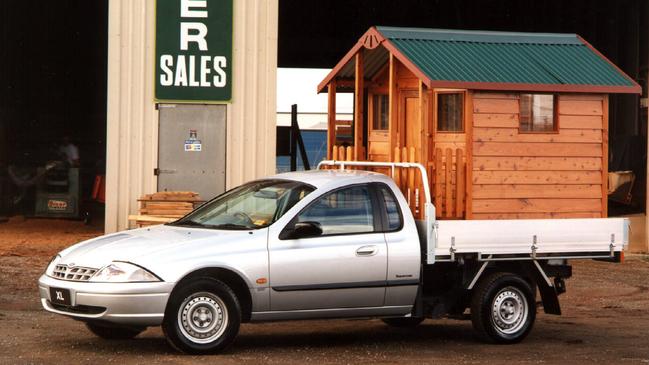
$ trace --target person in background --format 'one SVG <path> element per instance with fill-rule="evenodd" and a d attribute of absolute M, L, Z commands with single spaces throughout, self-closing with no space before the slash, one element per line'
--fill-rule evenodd
<path fill-rule="evenodd" d="M 64 136 L 62 140 L 62 144 L 59 148 L 59 152 L 64 160 L 67 162 L 70 167 L 79 167 L 80 161 L 79 150 L 77 146 L 72 143 L 69 136 Z"/>

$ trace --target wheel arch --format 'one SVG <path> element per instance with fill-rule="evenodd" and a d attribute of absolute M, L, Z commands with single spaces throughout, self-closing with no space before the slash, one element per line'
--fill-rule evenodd
<path fill-rule="evenodd" d="M 204 267 L 188 273 L 177 282 L 171 294 L 172 296 L 176 290 L 189 281 L 198 278 L 210 278 L 219 280 L 230 287 L 237 297 L 241 306 L 242 322 L 249 322 L 252 311 L 252 298 L 247 281 L 238 273 L 231 269 L 220 267 Z"/>
<path fill-rule="evenodd" d="M 534 289 L 538 288 L 545 313 L 560 315 L 561 311 L 560 304 L 558 298 L 558 294 L 553 286 L 548 284 L 547 277 L 540 266 L 536 266 L 533 261 L 494 261 L 489 264 L 474 283 L 476 284 L 492 273 L 501 272 L 514 274 L 519 276 L 529 284 Z"/>

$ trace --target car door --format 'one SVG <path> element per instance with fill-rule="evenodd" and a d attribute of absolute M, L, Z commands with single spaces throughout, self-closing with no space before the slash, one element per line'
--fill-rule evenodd
<path fill-rule="evenodd" d="M 316 199 L 297 214 L 281 232 L 271 232 L 269 239 L 270 287 L 271 311 L 309 310 L 343 308 L 378 307 L 383 306 L 387 271 L 387 248 L 384 235 L 381 229 L 380 217 L 377 213 L 377 200 L 373 189 L 367 184 L 361 184 L 346 187 L 330 192 Z M 320 227 L 321 234 L 310 237 L 297 238 L 291 235 L 296 224 L 306 222 Z"/>

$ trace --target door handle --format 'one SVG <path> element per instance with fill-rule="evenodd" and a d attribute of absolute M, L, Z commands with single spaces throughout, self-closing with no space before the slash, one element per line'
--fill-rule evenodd
<path fill-rule="evenodd" d="M 174 169 L 166 169 L 154 168 L 154 174 L 155 176 L 159 176 L 161 174 L 174 174 L 178 171 Z"/>
<path fill-rule="evenodd" d="M 363 246 L 357 249 L 356 251 L 356 255 L 359 256 L 373 256 L 378 253 L 378 249 L 377 246 L 371 245 L 367 245 L 369 246 Z"/>

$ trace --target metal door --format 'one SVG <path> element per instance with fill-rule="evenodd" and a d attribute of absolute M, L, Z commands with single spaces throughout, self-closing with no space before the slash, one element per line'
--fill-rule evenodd
<path fill-rule="evenodd" d="M 387 248 L 384 234 L 371 228 L 373 232 L 344 234 L 324 234 L 319 237 L 296 239 L 278 239 L 282 227 L 272 227 L 269 233 L 269 245 L 271 298 L 271 310 L 276 311 L 346 308 L 380 307 L 384 305 L 387 265 Z M 341 199 L 346 193 L 347 188 L 322 197 L 305 209 L 300 215 L 313 208 L 333 194 L 338 194 L 337 205 L 333 211 L 322 212 L 321 216 L 332 218 L 342 210 L 356 208 Z M 352 189 L 367 189 L 367 186 Z M 344 220 L 345 216 L 339 216 L 339 220 Z"/>
<path fill-rule="evenodd" d="M 159 149 L 158 167 L 155 172 L 158 176 L 158 191 L 191 191 L 198 192 L 203 200 L 208 200 L 225 191 L 226 132 L 226 105 L 203 105 L 161 104 L 159 108 Z"/>

